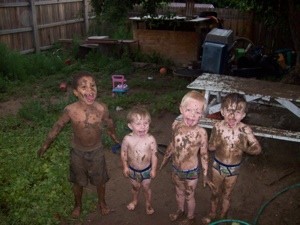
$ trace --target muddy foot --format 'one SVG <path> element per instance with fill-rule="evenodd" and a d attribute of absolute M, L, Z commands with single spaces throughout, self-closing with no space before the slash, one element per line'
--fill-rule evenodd
<path fill-rule="evenodd" d="M 175 221 L 180 219 L 184 217 L 185 215 L 184 211 L 178 210 L 177 212 L 170 214 L 169 213 L 169 217 L 171 221 Z"/>
<path fill-rule="evenodd" d="M 147 215 L 151 215 L 155 212 L 153 208 L 151 207 L 153 206 L 147 206 L 146 209 L 146 213 Z"/>
<path fill-rule="evenodd" d="M 196 223 L 195 218 L 191 219 L 187 218 L 182 221 L 177 224 L 180 225 L 195 225 L 195 221 Z"/>
<path fill-rule="evenodd" d="M 137 203 L 133 201 L 131 202 L 127 205 L 127 209 L 130 211 L 136 210 L 135 209 L 137 205 Z"/>
<path fill-rule="evenodd" d="M 212 213 L 210 213 L 210 214 L 202 218 L 201 221 L 203 225 L 207 225 L 213 220 L 216 218 L 216 215 Z"/>
<path fill-rule="evenodd" d="M 79 207 L 74 207 L 74 208 L 71 214 L 72 218 L 78 218 L 80 216 L 81 212 L 81 207 L 77 206 Z"/>
<path fill-rule="evenodd" d="M 101 215 L 106 215 L 111 214 L 109 213 L 116 211 L 111 209 L 106 205 L 104 204 L 100 204 L 100 207 L 99 205 Z"/>

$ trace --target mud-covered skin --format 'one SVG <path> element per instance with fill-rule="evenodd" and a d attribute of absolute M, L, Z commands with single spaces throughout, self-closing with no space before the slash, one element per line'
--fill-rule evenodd
<path fill-rule="evenodd" d="M 201 158 L 206 162 L 208 161 L 207 155 L 204 150 L 207 149 L 207 142 L 202 140 L 207 140 L 207 135 L 206 131 L 202 128 L 198 126 L 190 127 L 186 126 L 184 122 L 180 121 L 174 121 L 173 128 L 174 138 L 171 144 L 171 148 L 173 148 L 172 161 L 175 167 L 181 170 L 189 170 L 198 167 L 199 163 L 199 148 L 204 151 Z M 204 173 L 207 174 L 207 168 L 204 168 Z"/>
<path fill-rule="evenodd" d="M 141 189 L 143 190 L 145 196 L 146 214 L 153 214 L 154 212 L 151 201 L 152 194 L 150 186 L 151 180 L 156 177 L 157 163 L 158 159 L 157 154 L 157 144 L 155 139 L 153 135 L 149 134 L 149 129 L 151 120 L 150 115 L 144 108 L 134 107 L 129 113 L 128 117 L 129 117 L 128 127 L 130 128 L 132 132 L 126 135 L 123 139 L 121 149 L 121 158 L 123 166 L 123 173 L 125 177 L 130 177 L 130 181 L 132 186 L 131 192 L 133 197 L 131 202 L 127 205 L 127 209 L 131 211 L 135 209 L 138 203 L 138 196 Z M 130 166 L 136 170 L 143 170 L 149 167 L 151 164 L 150 171 L 150 179 L 138 179 L 140 178 L 133 179 L 129 176 L 130 174 Z"/>
<path fill-rule="evenodd" d="M 261 150 L 260 145 L 254 135 L 251 128 L 247 125 L 241 122 L 235 127 L 231 129 L 224 120 L 215 124 L 210 137 L 209 144 L 209 150 L 214 151 L 216 158 L 223 163 L 228 165 L 237 164 L 241 162 L 244 152 L 254 155 L 259 154 Z"/>
<path fill-rule="evenodd" d="M 196 91 L 190 91 L 183 98 L 180 107 L 180 109 L 182 120 L 175 120 L 172 126 L 173 133 L 171 142 L 166 151 L 160 168 L 163 168 L 166 164 L 169 158 L 171 158 L 173 166 L 178 170 L 186 171 L 193 170 L 200 166 L 199 159 L 201 160 L 201 164 L 203 175 L 203 182 L 204 186 L 210 183 L 207 179 L 208 157 L 208 153 L 207 149 L 208 141 L 206 130 L 202 128 L 198 125 L 200 119 L 205 108 L 205 100 L 201 93 Z M 181 212 L 185 212 L 185 204 L 187 204 L 187 217 L 191 222 L 194 218 L 195 206 L 196 206 L 195 199 L 195 189 L 197 186 L 198 178 L 192 179 L 181 179 L 176 172 L 172 172 L 172 180 L 175 185 L 177 206 L 177 211 L 169 215 L 171 221 L 177 220 L 180 216 Z"/>
<path fill-rule="evenodd" d="M 37 153 L 40 158 L 45 153 L 57 136 L 65 126 L 66 124 L 70 122 L 72 127 L 73 135 L 71 144 L 73 149 L 84 152 L 90 152 L 102 147 L 101 137 L 102 133 L 102 126 L 106 124 L 108 133 L 114 141 L 118 143 L 113 122 L 109 115 L 108 109 L 106 105 L 96 101 L 97 93 L 97 89 L 94 77 L 90 73 L 82 72 L 74 76 L 73 83 L 73 94 L 77 97 L 78 101 L 67 106 L 66 106 L 62 114 L 55 123 L 49 132 L 46 139 Z M 74 208 L 71 215 L 76 218 L 80 216 L 82 207 L 82 202 L 83 186 L 73 182 L 73 190 L 75 201 Z M 108 207 L 105 200 L 105 184 L 96 185 L 98 196 L 98 203 L 101 215 L 106 215 L 111 211 Z"/>
<path fill-rule="evenodd" d="M 48 135 L 44 143 L 38 153 L 39 156 L 42 156 L 63 128 L 68 122 L 71 122 L 73 134 L 72 143 L 72 147 L 76 149 L 80 149 L 82 151 L 90 151 L 98 148 L 102 146 L 101 137 L 102 133 L 101 130 L 103 123 L 108 127 L 108 132 L 115 141 L 118 142 L 116 138 L 114 125 L 112 120 L 109 116 L 109 113 L 106 105 L 95 101 L 97 93 L 97 89 L 95 85 L 95 81 L 90 77 L 84 77 L 79 80 L 77 89 L 74 89 L 74 94 L 78 97 L 78 101 L 67 106 L 65 108 L 62 114 L 57 121 L 53 126 Z"/>
<path fill-rule="evenodd" d="M 236 165 L 241 163 L 244 152 L 255 156 L 261 152 L 261 147 L 249 126 L 240 121 L 245 117 L 247 108 L 245 99 L 240 94 L 230 94 L 222 101 L 221 113 L 224 118 L 222 121 L 216 123 L 212 130 L 212 132 L 209 141 L 209 150 L 214 152 L 214 157 L 220 162 L 227 165 Z M 226 216 L 229 209 L 231 196 L 238 177 L 238 175 L 230 176 L 225 173 L 220 173 L 220 171 L 212 167 L 212 180 L 213 184 L 211 187 L 212 191 L 211 202 L 211 208 L 208 216 L 201 221 L 205 224 L 209 224 L 211 220 L 217 217 L 222 219 Z M 219 207 L 220 209 L 220 215 L 217 215 Z"/>

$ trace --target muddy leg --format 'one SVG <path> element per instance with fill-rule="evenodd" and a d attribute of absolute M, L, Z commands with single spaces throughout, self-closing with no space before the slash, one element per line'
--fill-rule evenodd
<path fill-rule="evenodd" d="M 83 187 L 79 185 L 75 184 L 73 184 L 73 188 L 71 189 L 73 189 L 74 199 L 75 202 L 73 212 L 72 210 L 71 216 L 74 218 L 78 218 L 80 216 L 82 207 L 82 199 Z"/>
<path fill-rule="evenodd" d="M 151 203 L 152 193 L 150 187 L 151 179 L 147 179 L 142 181 L 142 185 L 145 198 L 146 206 L 146 214 L 150 215 L 154 213 L 154 210 Z"/>
<path fill-rule="evenodd" d="M 98 202 L 100 210 L 100 212 L 102 215 L 106 215 L 110 213 L 111 211 L 107 205 L 105 199 L 105 193 L 106 189 L 105 188 L 105 184 L 101 185 L 100 185 L 96 187 L 98 196 Z"/>
<path fill-rule="evenodd" d="M 222 197 L 222 207 L 221 211 L 220 216 L 221 219 L 226 217 L 227 215 L 228 209 L 229 211 L 230 205 L 231 195 L 234 187 L 236 183 L 237 179 L 238 176 L 231 176 L 226 178 L 224 184 L 224 189 Z"/>
<path fill-rule="evenodd" d="M 139 191 L 140 193 L 140 188 L 141 184 L 138 182 L 132 179 L 129 180 L 131 180 L 132 188 L 131 190 L 132 194 L 132 201 L 127 205 L 127 209 L 131 211 L 135 209 L 137 205 L 138 201 Z"/>

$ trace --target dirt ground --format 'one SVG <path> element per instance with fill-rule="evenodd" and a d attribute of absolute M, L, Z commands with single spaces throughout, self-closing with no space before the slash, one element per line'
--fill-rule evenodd
<path fill-rule="evenodd" d="M 238 181 L 233 193 L 231 207 L 227 218 L 243 221 L 248 224 L 273 225 L 300 225 L 300 146 L 299 142 L 291 142 L 258 137 L 263 149 L 262 155 L 256 156 L 245 156 Z M 141 192 L 140 198 L 140 202 L 135 211 L 128 211 L 126 206 L 131 199 L 130 183 L 122 174 L 120 155 L 107 150 L 106 155 L 109 172 L 111 178 L 107 185 L 107 192 L 106 196 L 108 205 L 116 211 L 106 216 L 102 216 L 96 211 L 90 213 L 85 221 L 73 221 L 74 224 L 89 225 L 161 225 L 176 224 L 176 222 L 169 222 L 168 213 L 176 211 L 175 191 L 171 179 L 171 165 L 170 163 L 161 171 L 157 175 L 152 184 L 153 206 L 156 212 L 152 215 L 145 215 L 144 197 Z M 248 122 L 273 126 L 281 128 L 288 126 L 299 131 L 300 127 L 299 119 L 284 111 L 269 112 L 269 107 L 262 107 L 251 110 L 245 120 Z M 153 118 L 151 128 L 151 133 L 156 137 L 158 144 L 169 144 L 171 125 L 177 115 L 167 113 Z M 201 224 L 201 218 L 208 213 L 210 200 L 210 189 L 202 187 L 202 178 L 201 176 L 196 193 L 196 224 Z M 0 104 L 0 115 L 15 113 L 22 103 L 15 100 Z M 92 186 L 85 189 L 85 193 L 95 192 Z M 162 160 L 162 154 L 159 154 L 159 165 Z M 125 115 L 127 112 L 120 112 L 120 115 Z"/>
<path fill-rule="evenodd" d="M 270 225 L 300 225 L 300 217 L 299 213 L 300 209 L 300 144 L 295 142 L 290 142 L 264 138 L 259 138 L 261 144 L 263 148 L 263 153 L 258 156 L 245 156 L 240 175 L 232 197 L 232 203 L 229 213 L 228 218 L 243 221 L 253 225 L 255 224 Z M 90 214 L 87 219 L 83 224 L 88 225 L 161 225 L 176 224 L 176 222 L 170 222 L 168 218 L 168 213 L 176 211 L 175 191 L 171 179 L 171 164 L 165 167 L 152 182 L 153 206 L 156 212 L 150 216 L 145 214 L 144 197 L 142 192 L 140 196 L 140 202 L 135 211 L 128 211 L 126 207 L 127 203 L 131 200 L 130 183 L 122 174 L 122 169 L 119 154 L 114 154 L 107 150 L 106 154 L 109 171 L 111 178 L 107 185 L 107 202 L 111 208 L 115 209 L 115 212 L 107 216 L 101 216 L 96 211 Z M 177 115 L 169 114 L 165 114 L 157 118 L 153 118 L 151 132 L 156 137 L 158 144 L 167 144 L 170 139 L 170 131 L 171 125 Z M 201 218 L 208 213 L 210 200 L 210 190 L 202 186 L 202 176 L 198 185 L 196 196 L 196 224 L 201 224 Z M 159 154 L 159 165 L 163 156 Z"/>

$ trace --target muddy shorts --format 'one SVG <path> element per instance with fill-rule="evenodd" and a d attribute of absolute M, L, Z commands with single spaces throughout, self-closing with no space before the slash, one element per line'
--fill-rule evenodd
<path fill-rule="evenodd" d="M 98 186 L 105 184 L 109 180 L 104 153 L 102 148 L 98 148 L 98 149 L 88 152 L 71 149 L 70 156 L 70 174 L 69 181 L 77 184 L 81 186 L 87 186 L 89 180 L 92 185 Z"/>
<path fill-rule="evenodd" d="M 196 169 L 186 170 L 181 170 L 177 168 L 173 165 L 172 164 L 173 169 L 172 173 L 176 175 L 181 179 L 186 179 L 190 180 L 197 179 L 199 178 L 200 168 L 198 167 L 194 168 Z"/>
<path fill-rule="evenodd" d="M 151 165 L 148 166 L 148 167 L 142 170 L 138 170 L 133 168 L 134 167 L 129 166 L 130 171 L 129 176 L 132 179 L 138 181 L 136 182 L 141 182 L 146 179 L 150 179 L 151 178 L 150 174 L 151 170 Z"/>
<path fill-rule="evenodd" d="M 240 167 L 241 163 L 232 165 L 227 165 L 221 162 L 215 158 L 214 157 L 213 168 L 214 168 L 222 175 L 226 177 L 234 176 L 239 174 Z"/>

